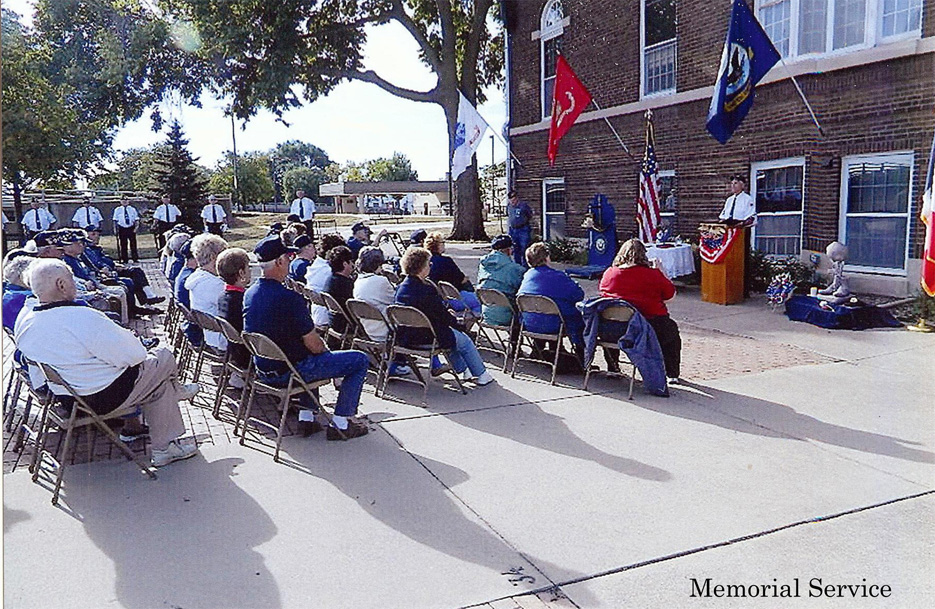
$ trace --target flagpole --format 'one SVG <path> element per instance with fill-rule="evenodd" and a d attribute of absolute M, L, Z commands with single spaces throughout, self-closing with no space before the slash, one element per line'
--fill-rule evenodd
<path fill-rule="evenodd" d="M 816 115 L 794 75 L 790 75 L 790 79 L 808 111 L 814 124 L 817 128 L 821 136 L 824 137 L 824 133 L 822 127 L 819 122 Z M 783 67 L 788 70 L 788 66 L 780 54 L 780 61 Z"/>
<path fill-rule="evenodd" d="M 607 117 L 602 118 L 611 130 L 616 138 L 618 142 L 622 147 L 627 155 L 634 161 L 638 161 L 631 153 L 627 146 L 623 141 L 614 127 Z M 592 102 L 599 112 L 602 110 L 597 101 L 592 98 Z"/>

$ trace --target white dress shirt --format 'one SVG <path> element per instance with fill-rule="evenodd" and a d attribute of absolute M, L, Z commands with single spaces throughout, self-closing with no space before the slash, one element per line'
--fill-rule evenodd
<path fill-rule="evenodd" d="M 171 204 L 161 204 L 154 210 L 154 219 L 160 221 L 169 223 L 176 222 L 181 214 L 181 212 L 178 207 L 170 203 Z"/>
<path fill-rule="evenodd" d="M 290 213 L 293 214 L 298 215 L 302 221 L 313 220 L 316 210 L 314 201 L 307 197 L 300 198 L 302 199 L 297 198 L 291 203 Z"/>
<path fill-rule="evenodd" d="M 72 222 L 82 229 L 86 229 L 91 226 L 99 227 L 103 222 L 103 217 L 99 209 L 93 206 L 85 206 L 83 205 L 77 209 L 72 219 Z"/>
<path fill-rule="evenodd" d="M 51 225 L 58 221 L 46 208 L 40 207 L 36 209 L 30 209 L 26 211 L 20 223 L 29 230 L 35 232 L 47 230 Z"/>
<path fill-rule="evenodd" d="M 114 210 L 112 219 L 119 227 L 126 228 L 134 227 L 139 219 L 139 215 L 136 209 L 132 206 L 127 204 L 128 205 L 118 205 Z"/>
<path fill-rule="evenodd" d="M 201 216 L 205 223 L 221 223 L 225 221 L 226 214 L 222 205 L 215 203 L 209 203 L 203 207 Z"/>
<path fill-rule="evenodd" d="M 745 221 L 752 218 L 755 225 L 756 216 L 755 200 L 746 192 L 742 192 L 738 194 L 729 196 L 726 200 L 723 208 L 719 216 L 720 220 L 728 220 Z"/>

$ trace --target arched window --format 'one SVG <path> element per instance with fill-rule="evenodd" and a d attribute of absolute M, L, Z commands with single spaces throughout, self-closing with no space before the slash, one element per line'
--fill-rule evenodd
<path fill-rule="evenodd" d="M 561 53 L 563 33 L 565 22 L 565 14 L 560 0 L 552 0 L 545 5 L 542 13 L 540 25 L 541 65 L 541 109 L 543 119 L 551 115 L 551 107 L 553 94 L 557 56 Z"/>

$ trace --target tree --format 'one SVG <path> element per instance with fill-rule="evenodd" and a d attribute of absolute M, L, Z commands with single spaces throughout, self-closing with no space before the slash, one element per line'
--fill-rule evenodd
<path fill-rule="evenodd" d="M 412 169 L 411 161 L 403 154 L 399 152 L 395 152 L 391 158 L 380 158 L 369 161 L 365 164 L 367 180 L 372 181 L 405 181 L 418 180 L 418 173 Z"/>
<path fill-rule="evenodd" d="M 274 197 L 274 187 L 272 178 L 270 174 L 270 158 L 264 154 L 250 153 L 239 156 L 237 165 L 238 185 L 237 191 L 243 204 L 253 204 L 269 202 Z M 209 181 L 209 187 L 214 192 L 233 192 L 234 188 L 233 173 L 233 154 L 228 152 L 226 158 L 220 163 Z"/>
<path fill-rule="evenodd" d="M 301 104 L 296 90 L 300 88 L 309 102 L 329 92 L 340 82 L 351 79 L 375 84 L 392 94 L 413 101 L 437 104 L 444 110 L 448 129 L 449 159 L 455 136 L 460 91 L 472 104 L 482 100 L 482 87 L 500 83 L 502 68 L 502 37 L 491 36 L 489 21 L 497 17 L 491 10 L 495 0 L 286 0 L 273 5 L 259 0 L 182 0 L 203 40 L 212 40 L 211 52 L 220 69 L 213 82 L 220 91 L 233 97 L 232 110 L 245 119 L 262 106 L 279 113 Z M 366 39 L 366 25 L 398 22 L 420 46 L 420 59 L 437 75 L 437 84 L 427 91 L 411 90 L 388 81 L 363 65 L 362 47 Z M 453 237 L 464 239 L 486 239 L 477 181 L 476 163 L 458 178 Z"/>
<path fill-rule="evenodd" d="M 200 173 L 193 157 L 187 149 L 188 140 L 184 138 L 180 123 L 175 119 L 171 124 L 165 145 L 157 150 L 150 184 L 152 189 L 160 194 L 169 196 L 171 203 L 179 207 L 182 212 L 182 222 L 197 227 L 200 223 L 199 215 L 207 183 Z"/>
<path fill-rule="evenodd" d="M 280 201 L 280 195 L 284 192 L 283 198 L 288 200 L 294 192 L 289 186 L 284 187 L 284 177 L 287 172 L 294 168 L 318 169 L 323 170 L 333 164 L 326 152 L 314 145 L 296 140 L 291 140 L 279 144 L 269 152 L 270 168 L 276 191 L 276 200 Z M 317 185 L 313 195 L 308 191 L 310 197 L 317 201 Z"/>
<path fill-rule="evenodd" d="M 312 199 L 317 203 L 320 199 L 319 194 L 319 186 L 329 181 L 324 169 L 317 167 L 310 168 L 306 167 L 293 166 L 284 173 L 283 180 L 283 189 L 286 194 L 285 199 L 289 201 L 297 190 L 304 190 L 307 196 Z"/>
<path fill-rule="evenodd" d="M 152 175 L 156 165 L 157 153 L 164 152 L 165 144 L 159 144 L 149 148 L 137 148 L 124 151 L 117 160 L 115 169 L 96 175 L 89 180 L 91 188 L 133 191 L 147 191 L 152 185 Z"/>

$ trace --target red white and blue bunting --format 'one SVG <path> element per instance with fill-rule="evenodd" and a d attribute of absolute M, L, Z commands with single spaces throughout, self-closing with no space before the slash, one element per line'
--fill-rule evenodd
<path fill-rule="evenodd" d="M 710 264 L 716 264 L 720 263 L 729 251 L 731 247 L 743 229 L 736 228 L 716 227 L 717 228 L 703 229 L 700 232 L 699 250 L 702 260 Z"/>

